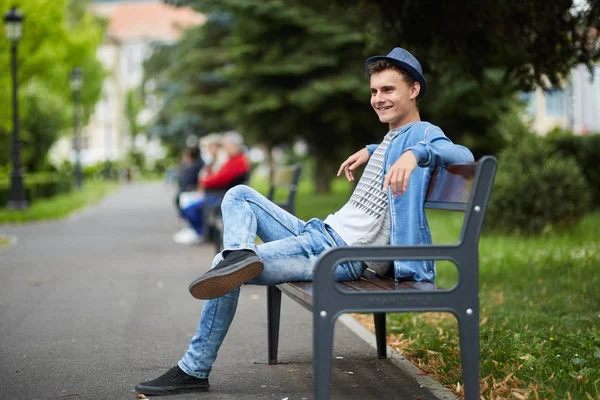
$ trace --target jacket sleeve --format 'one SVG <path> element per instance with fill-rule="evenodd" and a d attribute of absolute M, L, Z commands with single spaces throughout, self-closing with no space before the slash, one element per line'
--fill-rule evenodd
<path fill-rule="evenodd" d="M 425 131 L 423 138 L 416 144 L 406 149 L 412 151 L 416 158 L 419 166 L 434 168 L 448 164 L 467 163 L 473 163 L 474 157 L 470 150 L 463 146 L 454 144 L 449 138 L 447 138 L 440 128 L 436 126 L 430 126 Z"/>
<path fill-rule="evenodd" d="M 201 186 L 206 189 L 218 189 L 226 187 L 235 179 L 248 172 L 249 166 L 245 157 L 239 157 L 230 160 L 226 163 L 217 171 L 214 174 L 210 174 L 200 181 Z"/>
<path fill-rule="evenodd" d="M 371 156 L 378 146 L 377 144 L 366 145 L 367 151 L 368 149 L 369 156 Z"/>

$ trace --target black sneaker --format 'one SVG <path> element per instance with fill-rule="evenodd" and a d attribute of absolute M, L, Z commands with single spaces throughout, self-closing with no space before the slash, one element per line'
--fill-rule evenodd
<path fill-rule="evenodd" d="M 228 253 L 223 261 L 190 284 L 189 290 L 193 297 L 200 299 L 212 299 L 220 297 L 230 292 L 244 283 L 258 276 L 263 271 L 263 263 L 254 251 L 248 250 L 236 250 Z"/>
<path fill-rule="evenodd" d="M 204 379 L 198 378 L 188 375 L 176 365 L 164 374 L 154 380 L 138 384 L 135 388 L 136 393 L 147 395 L 165 396 L 185 393 L 202 392 L 209 390 L 209 384 L 208 379 Z"/>

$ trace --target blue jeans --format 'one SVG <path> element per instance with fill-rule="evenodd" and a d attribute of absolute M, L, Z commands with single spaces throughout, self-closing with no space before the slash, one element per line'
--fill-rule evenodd
<path fill-rule="evenodd" d="M 180 210 L 182 214 L 189 224 L 196 232 L 200 236 L 202 236 L 204 232 L 204 220 L 203 209 L 206 202 L 206 198 L 202 198 L 201 200 L 195 203 L 190 204 L 185 208 Z"/>
<path fill-rule="evenodd" d="M 347 245 L 334 231 L 320 220 L 315 219 L 305 222 L 286 212 L 250 187 L 239 185 L 229 190 L 225 196 L 221 205 L 224 227 L 223 250 L 253 249 L 264 262 L 263 272 L 248 284 L 273 285 L 291 281 L 311 281 L 315 262 L 321 253 L 328 249 Z M 236 311 L 240 288 L 234 290 L 221 298 L 205 301 L 199 324 L 196 333 L 190 342 L 189 348 L 178 364 L 186 374 L 200 378 L 207 378 Z M 362 262 L 347 262 L 337 266 L 334 278 L 338 281 L 356 280 L 360 278 L 365 267 Z M 212 267 L 216 266 L 223 258 L 220 252 L 213 260 Z M 254 244 L 257 235 L 264 243 L 259 245 Z"/>

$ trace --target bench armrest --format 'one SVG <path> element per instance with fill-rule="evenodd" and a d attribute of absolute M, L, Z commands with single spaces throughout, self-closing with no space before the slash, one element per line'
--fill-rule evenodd
<path fill-rule="evenodd" d="M 478 253 L 477 248 L 466 249 L 464 244 L 459 243 L 455 245 L 433 245 L 411 246 L 354 246 L 334 248 L 323 253 L 317 260 L 312 280 L 315 286 L 335 286 L 334 271 L 338 264 L 348 261 L 374 261 L 397 260 L 448 260 L 454 262 L 459 270 L 459 275 L 461 280 L 466 277 L 477 279 L 477 263 Z M 467 268 L 473 266 L 463 278 L 460 273 L 461 268 Z"/>

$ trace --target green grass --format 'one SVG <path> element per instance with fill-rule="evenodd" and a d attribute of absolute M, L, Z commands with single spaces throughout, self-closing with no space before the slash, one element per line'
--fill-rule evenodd
<path fill-rule="evenodd" d="M 600 399 L 600 212 L 586 216 L 570 233 L 535 238 L 527 237 L 483 235 L 480 245 L 480 288 L 481 388 L 483 398 L 552 399 Z M 391 314 L 388 319 L 388 342 L 428 373 L 455 390 L 457 384 L 462 385 L 457 323 L 452 314 L 442 313 Z M 340 179 L 335 182 L 335 193 L 330 195 L 314 195 L 309 184 L 303 182 L 300 187 L 297 202 L 297 215 L 305 220 L 315 217 L 323 218 L 340 208 L 347 200 L 352 187 Z M 456 243 L 462 222 L 462 213 L 428 212 L 434 243 Z M 450 263 L 438 263 L 437 284 L 444 287 L 452 287 L 458 278 L 456 268 Z M 266 185 L 259 186 L 259 190 L 266 191 Z"/>
<path fill-rule="evenodd" d="M 485 397 L 521 395 L 525 398 L 600 398 L 600 212 L 585 217 L 576 228 L 566 234 L 533 238 L 527 237 L 484 235 L 480 243 L 481 351 L 481 372 L 483 393 Z M 390 330 L 404 341 L 403 351 L 444 383 L 450 385 L 461 381 L 456 320 L 448 314 L 397 314 L 389 319 Z M 454 243 L 458 237 L 462 216 L 432 213 L 430 220 L 435 243 Z M 448 288 L 455 279 L 456 272 L 445 268 L 436 282 Z"/>
<path fill-rule="evenodd" d="M 100 201 L 107 194 L 118 187 L 117 183 L 102 181 L 87 180 L 82 190 L 74 190 L 69 193 L 59 195 L 49 199 L 42 199 L 35 201 L 30 205 L 29 209 L 24 211 L 18 210 L 12 210 L 5 208 L 0 208 L 0 224 L 5 223 L 17 223 L 57 219 L 62 218 L 68 215 L 72 212 L 85 206 Z"/>

